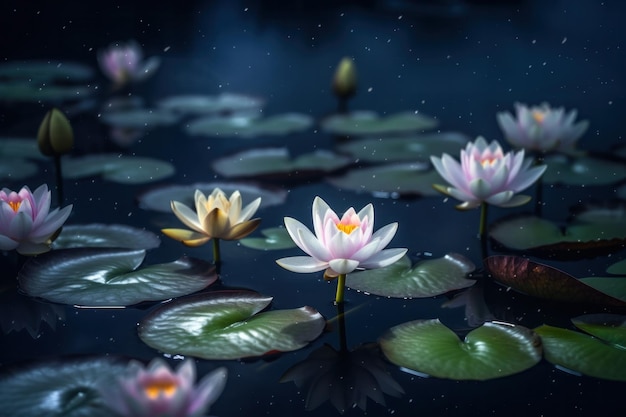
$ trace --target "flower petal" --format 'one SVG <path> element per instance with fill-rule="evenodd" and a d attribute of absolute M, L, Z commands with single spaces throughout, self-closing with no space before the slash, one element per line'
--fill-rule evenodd
<path fill-rule="evenodd" d="M 334 259 L 330 261 L 329 260 L 328 264 L 330 268 L 339 274 L 347 274 L 354 271 L 359 265 L 359 261 L 351 259 Z"/>
<path fill-rule="evenodd" d="M 170 203 L 171 209 L 178 219 L 188 227 L 198 232 L 203 232 L 202 225 L 200 224 L 198 214 L 190 208 L 184 204 L 177 201 L 171 201 Z"/>
<path fill-rule="evenodd" d="M 251 220 L 240 223 L 233 226 L 228 232 L 226 236 L 222 236 L 221 238 L 227 240 L 237 240 L 242 238 L 248 235 L 254 231 L 259 225 L 261 221 L 260 217 Z"/>
<path fill-rule="evenodd" d="M 296 256 L 294 257 L 289 257 L 283 258 L 276 260 L 277 264 L 286 269 L 293 272 L 302 273 L 311 273 L 323 270 L 328 267 L 328 263 L 316 259 L 311 257 L 305 256 Z"/>
<path fill-rule="evenodd" d="M 368 269 L 372 269 L 384 267 L 393 264 L 401 258 L 407 253 L 408 249 L 404 248 L 392 248 L 383 250 L 373 256 L 365 262 L 361 263 L 361 267 Z"/>

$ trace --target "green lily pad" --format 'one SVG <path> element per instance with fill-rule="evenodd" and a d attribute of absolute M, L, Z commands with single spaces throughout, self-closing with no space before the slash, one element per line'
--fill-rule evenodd
<path fill-rule="evenodd" d="M 620 275 L 626 275 L 626 259 L 625 259 L 610 265 L 607 269 L 606 273 L 607 271 L 609 274 Z"/>
<path fill-rule="evenodd" d="M 99 388 L 104 384 L 114 383 L 119 375 L 126 369 L 126 363 L 106 357 L 79 359 L 32 364 L 27 367 L 0 377 L 0 398 L 3 415 L 28 417 L 43 416 L 85 417 L 110 417 L 111 413 L 99 392 Z"/>
<path fill-rule="evenodd" d="M 251 237 L 240 239 L 239 242 L 243 245 L 250 248 L 262 250 L 274 250 L 291 248 L 296 246 L 292 239 L 284 227 L 276 227 L 274 228 L 269 228 L 261 230 L 261 232 L 264 236 L 263 238 Z"/>
<path fill-rule="evenodd" d="M 64 101 L 70 101 L 83 99 L 91 95 L 96 91 L 92 88 L 83 86 L 69 85 L 35 84 L 31 82 L 19 81 L 12 81 L 10 82 L 0 82 L 0 101 L 27 102 L 49 102 L 56 103 Z"/>
<path fill-rule="evenodd" d="M 174 174 L 175 170 L 174 166 L 168 162 L 150 158 L 106 154 L 102 155 L 90 155 L 79 157 L 64 159 L 63 171 L 65 178 L 75 179 L 88 177 L 98 175 L 102 175 L 103 179 L 124 184 L 142 184 L 157 181 L 170 176 Z"/>
<path fill-rule="evenodd" d="M 214 137 L 228 137 L 237 136 L 247 138 L 268 135 L 285 135 L 309 129 L 313 124 L 313 118 L 307 115 L 296 113 L 286 113 L 265 118 L 261 118 L 256 116 L 246 116 L 236 115 L 228 117 L 213 117 L 203 118 L 189 122 L 186 127 L 187 132 L 192 135 L 202 135 Z"/>
<path fill-rule="evenodd" d="M 101 118 L 102 122 L 109 125 L 121 128 L 149 129 L 159 126 L 169 126 L 179 122 L 179 116 L 167 111 L 159 109 L 135 109 L 131 108 L 126 110 L 107 111 L 102 113 Z"/>
<path fill-rule="evenodd" d="M 133 249 L 151 249 L 160 246 L 160 241 L 157 235 L 147 230 L 119 224 L 107 224 L 93 223 L 95 224 L 75 225 L 65 225 L 59 235 L 54 241 L 52 245 L 52 249 L 60 249 L 90 247 L 113 247 Z"/>
<path fill-rule="evenodd" d="M 328 117 L 321 122 L 321 127 L 323 130 L 333 134 L 346 136 L 391 134 L 408 133 L 431 129 L 437 126 L 438 122 L 433 118 L 414 112 L 403 112 L 388 116 L 380 117 L 376 112 L 368 111 L 357 111 L 347 114 L 339 114 Z"/>
<path fill-rule="evenodd" d="M 439 155 L 443 153 L 458 154 L 460 149 L 464 147 L 469 138 L 463 134 L 450 132 L 413 135 L 406 137 L 377 137 L 361 139 L 340 144 L 336 147 L 339 152 L 348 154 L 356 159 L 363 161 L 375 163 L 388 162 L 407 162 L 422 161 L 429 162 L 430 155 Z"/>
<path fill-rule="evenodd" d="M 618 198 L 622 199 L 626 199 L 626 183 L 625 185 L 619 186 L 617 189 L 616 194 Z"/>
<path fill-rule="evenodd" d="M 260 208 L 283 204 L 287 197 L 287 193 L 284 189 L 280 188 L 264 186 L 262 187 L 251 183 L 217 182 L 211 183 L 196 183 L 188 185 L 171 185 L 156 187 L 142 194 L 138 197 L 139 207 L 146 210 L 152 210 L 165 213 L 171 213 L 171 200 L 178 201 L 190 207 L 195 207 L 194 196 L 195 189 L 198 189 L 208 196 L 215 188 L 219 188 L 228 195 L 237 190 L 240 191 L 244 204 L 252 201 L 261 196 L 261 201 Z"/>
<path fill-rule="evenodd" d="M 488 380 L 522 372 L 538 363 L 541 359 L 541 344 L 538 337 L 530 330 L 524 327 L 500 322 L 488 322 L 468 333 L 463 341 L 451 330 L 445 326 L 437 319 L 411 321 L 391 328 L 379 341 L 384 354 L 392 363 L 427 375 L 458 380 Z"/>
<path fill-rule="evenodd" d="M 587 314 L 572 319 L 573 324 L 580 329 L 596 337 L 616 346 L 626 349 L 626 316 L 617 314 Z"/>
<path fill-rule="evenodd" d="M 184 298 L 159 307 L 141 322 L 139 328 L 139 336 L 147 345 L 167 353 L 187 355 L 207 359 L 238 359 L 296 350 L 305 346 L 320 335 L 326 322 L 319 312 L 309 306 L 287 310 L 272 310 L 259 313 L 270 304 L 272 297 L 263 296 L 255 292 L 237 290 L 206 293 Z"/>
<path fill-rule="evenodd" d="M 350 164 L 351 159 L 325 150 L 317 150 L 311 153 L 300 155 L 295 158 L 291 157 L 287 148 L 264 148 L 248 150 L 224 157 L 216 159 L 212 164 L 214 171 L 223 176 L 229 178 L 255 177 L 284 178 L 311 176 L 318 174 L 328 173 L 342 168 Z"/>
<path fill-rule="evenodd" d="M 40 152 L 36 138 L 16 138 L 0 137 L 0 158 L 11 158 L 44 160 L 48 158 Z"/>
<path fill-rule="evenodd" d="M 16 181 L 33 176 L 38 172 L 38 167 L 36 164 L 23 159 L 11 158 L 0 156 L 0 180 L 11 180 Z"/>
<path fill-rule="evenodd" d="M 626 278 L 612 277 L 585 277 L 580 279 L 580 281 L 587 285 L 596 289 L 597 290 L 610 295 L 615 298 L 622 300 L 626 303 Z"/>
<path fill-rule="evenodd" d="M 431 186 L 435 183 L 442 182 L 440 175 L 434 170 L 430 170 L 428 165 L 424 163 L 402 163 L 355 169 L 349 171 L 343 176 L 328 178 L 328 182 L 337 188 L 370 193 L 379 197 L 389 197 L 396 198 L 402 196 L 435 196 L 441 194 Z"/>
<path fill-rule="evenodd" d="M 609 380 L 626 381 L 626 349 L 613 345 L 601 339 L 578 332 L 562 328 L 547 325 L 543 325 L 533 330 L 541 337 L 545 359 L 555 365 L 586 375 Z M 622 332 L 618 328 L 616 332 Z"/>
<path fill-rule="evenodd" d="M 626 242 L 626 222 L 623 217 L 615 216 L 600 217 L 590 214 L 586 217 L 581 215 L 563 231 L 558 225 L 548 220 L 529 215 L 515 216 L 504 219 L 492 224 L 489 229 L 490 237 L 505 247 L 515 250 L 530 251 L 535 254 L 565 259 L 573 257 L 577 259 L 586 255 L 590 257 L 622 248 Z"/>
<path fill-rule="evenodd" d="M 90 67 L 83 64 L 72 62 L 36 61 L 11 61 L 0 64 L 0 77 L 11 79 L 34 80 L 41 82 L 56 80 L 67 82 L 68 81 L 85 81 L 94 77 L 94 70 Z"/>
<path fill-rule="evenodd" d="M 389 297 L 402 298 L 418 298 L 431 297 L 446 293 L 453 290 L 471 287 L 476 282 L 465 277 L 476 268 L 471 261 L 460 254 L 450 253 L 441 258 L 421 261 L 412 267 L 411 261 L 406 255 L 398 261 L 386 267 L 352 273 L 347 276 L 346 285 L 351 288 L 371 294 Z"/>
<path fill-rule="evenodd" d="M 560 155 L 546 158 L 545 161 L 547 168 L 542 177 L 542 181 L 547 184 L 559 184 L 589 186 L 595 186 L 613 184 L 626 179 L 626 172 L 623 163 L 589 157 L 573 158 L 573 159 Z"/>
<path fill-rule="evenodd" d="M 223 114 L 263 108 L 264 100 L 254 97 L 246 95 L 230 93 L 224 93 L 216 96 L 196 95 L 188 95 L 172 96 L 164 99 L 158 102 L 158 106 L 163 109 L 176 113 L 189 114 Z"/>
<path fill-rule="evenodd" d="M 522 293 L 540 298 L 571 303 L 578 303 L 583 305 L 594 304 L 613 306 L 626 306 L 626 302 L 598 290 L 576 278 L 562 271 L 544 264 L 536 263 L 526 258 L 506 255 L 493 255 L 484 260 L 485 266 L 495 280 Z"/>
<path fill-rule="evenodd" d="M 206 287 L 217 280 L 214 266 L 207 262 L 193 258 L 183 257 L 173 262 L 148 266 L 138 269 L 145 257 L 145 250 L 133 250 L 114 248 L 81 248 L 55 250 L 28 260 L 18 274 L 18 281 L 21 289 L 30 296 L 43 298 L 49 301 L 80 306 L 127 306 L 146 301 L 163 300 L 193 293 Z"/>

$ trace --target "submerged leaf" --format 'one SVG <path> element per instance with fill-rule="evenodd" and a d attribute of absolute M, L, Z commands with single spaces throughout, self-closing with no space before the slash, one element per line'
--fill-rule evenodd
<path fill-rule="evenodd" d="M 145 257 L 145 250 L 130 250 L 115 248 L 81 248 L 55 250 L 30 259 L 19 272 L 18 281 L 21 289 L 30 296 L 40 297 L 53 302 L 83 306 L 127 306 L 146 301 L 156 301 L 189 294 L 205 288 L 217 280 L 215 268 L 212 264 L 198 259 L 183 257 L 174 262 L 152 265 L 138 269 Z"/>
<path fill-rule="evenodd" d="M 421 261 L 413 267 L 409 258 L 405 256 L 393 264 L 386 267 L 352 273 L 347 276 L 346 285 L 351 288 L 368 293 L 387 297 L 406 298 L 416 298 L 431 297 L 446 293 L 453 290 L 470 287 L 476 282 L 465 277 L 476 268 L 470 260 L 459 254 L 451 253 L 441 258 Z"/>
<path fill-rule="evenodd" d="M 445 326 L 437 319 L 417 320 L 394 326 L 379 340 L 384 354 L 390 361 L 399 366 L 432 376 L 460 380 L 486 380 L 519 373 L 535 365 L 541 358 L 541 344 L 535 334 L 525 327 L 499 322 L 488 322 L 468 333 L 463 341 L 451 330 Z"/>
<path fill-rule="evenodd" d="M 187 355 L 207 359 L 235 359 L 258 356 L 300 349 L 320 335 L 326 322 L 319 312 L 309 306 L 288 310 L 272 310 L 259 313 L 270 304 L 272 297 L 267 297 L 251 291 L 236 290 L 206 293 L 184 298 L 164 305 L 154 311 L 140 323 L 139 336 L 147 345 L 167 353 Z"/>

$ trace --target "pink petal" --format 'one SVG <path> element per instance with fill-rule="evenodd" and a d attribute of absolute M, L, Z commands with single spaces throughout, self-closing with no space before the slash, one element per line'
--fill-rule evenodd
<path fill-rule="evenodd" d="M 311 273 L 320 271 L 325 269 L 329 266 L 328 262 L 320 261 L 311 257 L 303 256 L 297 256 L 291 257 L 283 258 L 276 260 L 277 264 L 286 269 L 293 272 L 302 273 Z"/>

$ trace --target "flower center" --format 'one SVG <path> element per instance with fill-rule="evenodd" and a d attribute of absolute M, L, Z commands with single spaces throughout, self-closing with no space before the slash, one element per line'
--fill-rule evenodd
<path fill-rule="evenodd" d="M 150 383 L 144 387 L 144 391 L 146 395 L 149 399 L 154 400 L 162 396 L 169 398 L 173 397 L 177 390 L 178 386 L 174 381 L 155 381 Z"/>
<path fill-rule="evenodd" d="M 483 168 L 492 167 L 495 165 L 498 160 L 498 158 L 492 157 L 488 158 L 484 158 L 479 161 Z"/>
<path fill-rule="evenodd" d="M 337 229 L 338 229 L 347 234 L 350 234 L 354 229 L 358 228 L 358 225 L 356 224 L 349 224 L 337 223 L 336 225 Z"/>
<path fill-rule="evenodd" d="M 546 113 L 542 111 L 537 110 L 533 110 L 535 111 L 532 111 L 532 116 L 535 121 L 540 124 L 543 122 L 546 116 Z"/>
<path fill-rule="evenodd" d="M 14 212 L 17 212 L 19 208 L 21 205 L 22 201 L 9 201 L 8 203 L 11 208 L 12 208 Z"/>

